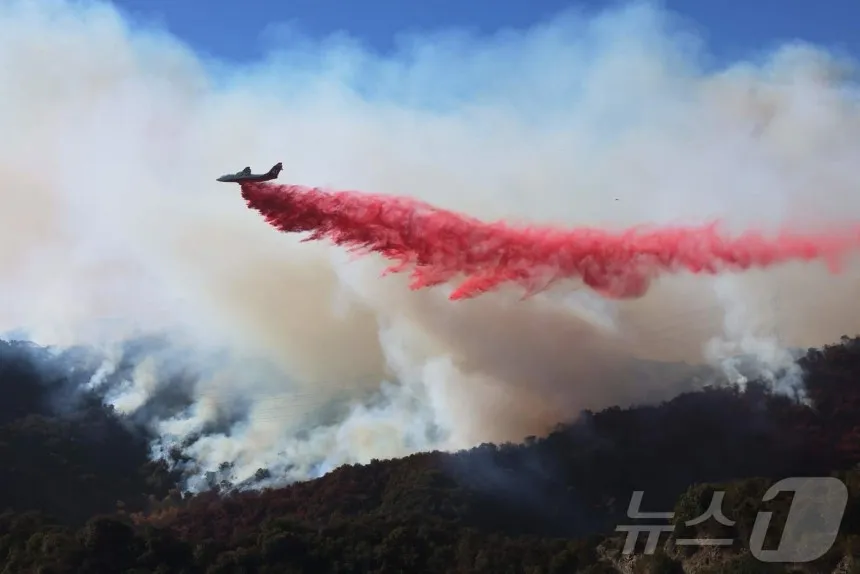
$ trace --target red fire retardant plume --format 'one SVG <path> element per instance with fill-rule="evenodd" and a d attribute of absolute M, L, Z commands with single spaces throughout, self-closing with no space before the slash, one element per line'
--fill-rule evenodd
<path fill-rule="evenodd" d="M 525 287 L 527 296 L 543 289 L 559 279 L 578 279 L 605 296 L 616 298 L 642 297 L 657 274 L 685 271 L 706 274 L 766 267 L 792 261 L 824 260 L 836 272 L 841 257 L 860 246 L 860 227 L 818 234 L 782 233 L 769 239 L 759 232 L 747 232 L 731 238 L 721 233 L 716 223 L 695 227 L 636 228 L 621 232 L 611 232 L 588 228 L 514 227 L 502 222 L 489 223 L 434 207 L 414 199 L 346 191 L 331 192 L 302 186 L 242 183 L 242 195 L 249 207 L 260 212 L 269 224 L 283 232 L 311 232 L 304 241 L 327 239 L 338 245 L 363 252 L 376 252 L 397 263 L 385 273 L 412 270 L 412 290 L 446 282 L 462 275 L 465 279 L 449 298 L 465 300 L 509 282 Z"/>

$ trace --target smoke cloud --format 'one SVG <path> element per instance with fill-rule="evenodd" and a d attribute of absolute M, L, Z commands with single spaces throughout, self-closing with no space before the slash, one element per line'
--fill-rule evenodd
<path fill-rule="evenodd" d="M 339 465 L 434 448 L 451 449 L 538 434 L 584 409 L 665 399 L 684 389 L 689 369 L 675 363 L 712 364 L 738 376 L 738 355 L 786 389 L 797 383 L 789 348 L 820 345 L 858 331 L 860 266 L 854 257 L 832 276 L 823 263 L 801 263 L 716 277 L 663 276 L 638 300 L 608 300 L 563 282 L 529 300 L 506 288 L 472 300 L 449 302 L 454 285 L 414 292 L 403 276 L 378 277 L 389 262 L 373 257 L 356 259 L 334 247 L 279 233 L 246 208 L 237 187 L 214 182 L 217 176 L 251 165 L 257 171 L 283 160 L 282 179 L 301 184 L 406 195 L 486 220 L 620 230 L 633 225 L 700 225 L 719 218 L 731 230 L 813 230 L 854 225 L 860 215 L 854 168 L 860 140 L 860 109 L 848 62 L 811 45 L 785 45 L 761 59 L 713 68 L 699 39 L 659 8 L 639 4 L 587 18 L 571 12 L 528 30 L 478 38 L 456 30 L 411 37 L 395 55 L 379 56 L 341 37 L 317 41 L 296 37 L 274 48 L 266 60 L 242 67 L 204 58 L 165 33 L 138 25 L 106 5 L 31 0 L 0 5 L 0 296 L 0 330 L 57 346 L 92 345 L 104 358 L 91 386 L 104 388 L 109 401 L 154 430 L 153 456 L 178 448 L 187 456 L 188 488 L 200 488 L 206 475 L 229 461 L 234 480 L 249 479 L 260 468 L 270 468 L 273 482 L 311 477 Z"/>

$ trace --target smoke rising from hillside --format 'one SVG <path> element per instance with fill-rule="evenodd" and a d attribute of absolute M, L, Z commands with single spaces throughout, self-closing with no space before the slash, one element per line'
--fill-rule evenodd
<path fill-rule="evenodd" d="M 758 62 L 738 62 L 717 71 L 703 67 L 699 40 L 659 10 L 642 4 L 586 19 L 571 13 L 526 31 L 479 39 L 456 31 L 413 37 L 398 54 L 380 57 L 342 39 L 294 41 L 253 66 L 210 65 L 169 35 L 139 28 L 104 5 L 32 1 L 0 6 L 0 231 L 0 295 L 0 330 L 25 334 L 42 344 L 95 344 L 108 358 L 92 385 L 107 385 L 112 403 L 150 424 L 158 436 L 155 453 L 179 444 L 195 462 L 194 477 L 229 460 L 239 480 L 266 466 L 279 478 L 307 478 L 342 463 L 394 456 L 425 448 L 458 448 L 489 440 L 518 440 L 588 408 L 664 398 L 678 392 L 677 376 L 644 371 L 634 359 L 707 362 L 732 369 L 735 354 L 752 354 L 763 373 L 781 373 L 778 385 L 797 380 L 786 345 L 812 346 L 858 331 L 860 268 L 853 259 L 837 277 L 815 263 L 713 278 L 660 278 L 642 300 L 607 301 L 565 282 L 528 302 L 505 290 L 470 301 L 450 302 L 448 289 L 410 292 L 405 277 L 378 278 L 388 262 L 370 258 L 355 261 L 335 248 L 276 233 L 245 208 L 237 188 L 213 182 L 216 176 L 250 165 L 257 170 L 283 160 L 282 179 L 295 183 L 405 194 L 480 218 L 619 229 L 639 223 L 693 225 L 720 218 L 733 229 L 791 227 L 800 230 L 855 223 L 860 215 L 854 168 L 860 140 L 860 110 L 847 63 L 811 46 L 786 45 Z M 139 343 L 131 354 L 117 343 L 149 334 L 168 338 L 169 346 Z"/>

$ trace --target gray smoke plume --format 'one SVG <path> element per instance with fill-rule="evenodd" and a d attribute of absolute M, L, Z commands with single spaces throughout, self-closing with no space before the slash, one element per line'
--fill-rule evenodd
<path fill-rule="evenodd" d="M 838 276 L 816 263 L 711 279 L 682 276 L 661 279 L 642 300 L 604 301 L 577 284 L 563 284 L 530 301 L 508 291 L 454 304 L 444 289 L 410 292 L 403 277 L 378 277 L 386 262 L 371 258 L 356 260 L 324 244 L 299 244 L 301 238 L 277 233 L 244 206 L 236 188 L 213 181 L 221 173 L 284 161 L 283 181 L 409 195 L 487 219 L 617 228 L 638 223 L 696 223 L 722 217 L 730 228 L 818 227 L 856 221 L 860 213 L 855 166 L 860 144 L 860 106 L 848 73 L 854 64 L 807 44 L 786 45 L 757 60 L 708 69 L 702 41 L 661 10 L 642 3 L 586 18 L 571 12 L 524 31 L 479 38 L 458 30 L 411 37 L 396 54 L 379 56 L 340 36 L 322 41 L 290 35 L 262 61 L 242 67 L 204 59 L 176 38 L 125 18 L 108 5 L 29 0 L 0 4 L 0 296 L 0 331 L 22 333 L 43 345 L 87 345 L 101 353 L 101 366 L 89 383 L 118 408 L 154 431 L 153 456 L 182 451 L 190 488 L 198 488 L 226 462 L 233 480 L 246 480 L 268 467 L 275 482 L 312 477 L 344 463 L 397 456 L 423 449 L 453 449 L 540 433 L 586 408 L 665 399 L 683 390 L 689 370 L 676 362 L 716 365 L 740 382 L 751 372 L 770 376 L 777 387 L 789 389 L 800 381 L 788 349 L 819 345 L 858 331 L 860 266 L 850 260 Z"/>

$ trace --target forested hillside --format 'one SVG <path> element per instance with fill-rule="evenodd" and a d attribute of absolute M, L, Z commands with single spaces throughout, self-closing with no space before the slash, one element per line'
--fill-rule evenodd
<path fill-rule="evenodd" d="M 177 573 L 256 572 L 486 572 L 490 574 L 586 572 L 783 572 L 787 566 L 766 567 L 741 551 L 767 485 L 787 476 L 838 474 L 848 482 L 851 497 L 837 546 L 806 570 L 830 573 L 839 562 L 847 570 L 860 550 L 860 473 L 854 470 L 860 458 L 860 341 L 844 338 L 840 344 L 809 352 L 802 360 L 810 406 L 768 392 L 763 384 L 752 383 L 745 389 L 713 388 L 680 396 L 661 405 L 587 413 L 543 438 L 529 438 L 524 444 L 486 445 L 455 454 L 432 453 L 339 468 L 319 479 L 261 492 L 234 492 L 229 486 L 192 497 L 178 492 L 179 477 L 163 463 L 149 462 L 146 430 L 115 415 L 96 395 L 80 393 L 75 354 L 55 354 L 23 343 L 0 344 L 0 381 L 5 397 L 0 406 L 0 507 L 7 509 L 0 519 L 0 556 L 7 572 Z M 623 522 L 632 490 L 646 491 L 645 511 L 676 511 L 679 522 L 708 508 L 711 483 L 729 483 L 724 514 L 737 521 L 730 534 L 740 540 L 732 550 L 681 550 L 668 543 L 654 556 L 633 560 L 618 554 L 623 539 L 612 530 Z"/>

